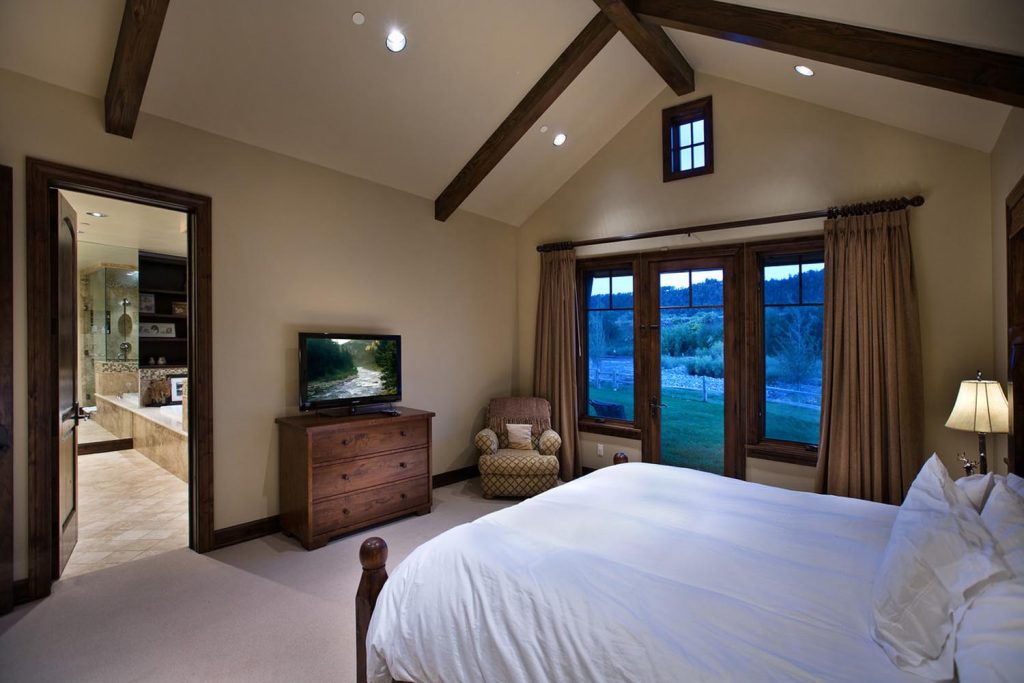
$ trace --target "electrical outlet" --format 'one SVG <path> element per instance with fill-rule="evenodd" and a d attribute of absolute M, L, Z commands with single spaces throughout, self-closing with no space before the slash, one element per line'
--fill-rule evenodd
<path fill-rule="evenodd" d="M 602 457 L 604 456 L 604 444 L 598 443 L 596 449 L 597 447 L 597 456 Z"/>

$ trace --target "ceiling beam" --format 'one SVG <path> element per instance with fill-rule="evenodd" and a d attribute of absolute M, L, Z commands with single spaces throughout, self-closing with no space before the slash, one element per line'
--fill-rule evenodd
<path fill-rule="evenodd" d="M 633 0 L 632 9 L 641 19 L 664 26 L 724 39 L 866 72 L 1024 108 L 1024 57 L 883 31 L 744 6 L 713 0 Z"/>
<path fill-rule="evenodd" d="M 570 44 L 449 184 L 435 201 L 435 219 L 445 221 L 463 202 L 469 195 L 611 39 L 618 31 L 603 13 L 599 12 Z"/>
<path fill-rule="evenodd" d="M 648 23 L 637 18 L 625 0 L 594 0 L 608 18 L 650 64 L 676 94 L 681 96 L 693 92 L 695 88 L 695 81 L 693 69 L 666 33 L 660 26 Z"/>
<path fill-rule="evenodd" d="M 126 0 L 119 33 L 104 101 L 105 115 L 105 128 L 108 133 L 131 138 L 139 115 L 142 100 L 168 6 L 170 0 Z"/>

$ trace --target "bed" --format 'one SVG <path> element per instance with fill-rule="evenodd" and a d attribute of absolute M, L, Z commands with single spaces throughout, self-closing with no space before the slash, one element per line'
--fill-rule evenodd
<path fill-rule="evenodd" d="M 607 468 L 447 532 L 415 549 L 386 582 L 383 541 L 371 539 L 363 547 L 364 579 L 357 599 L 361 664 L 370 683 L 392 681 L 698 681 L 702 680 L 885 681 L 922 680 L 897 668 L 871 637 L 871 588 L 899 508 L 860 500 L 790 491 L 684 469 L 633 462 Z"/>

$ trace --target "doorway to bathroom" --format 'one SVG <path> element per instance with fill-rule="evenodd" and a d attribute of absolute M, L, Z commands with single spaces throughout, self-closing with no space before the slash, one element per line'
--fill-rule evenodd
<path fill-rule="evenodd" d="M 61 573 L 63 577 L 82 574 L 188 546 L 188 288 L 188 217 L 186 213 L 82 192 L 57 190 L 60 220 L 76 231 L 77 345 L 74 398 L 77 409 L 77 434 L 74 467 L 67 467 L 64 475 L 77 481 L 61 498 L 61 516 L 76 508 L 79 538 Z"/>
<path fill-rule="evenodd" d="M 91 571 L 187 545 L 201 553 L 213 548 L 210 260 L 211 201 L 206 197 L 34 159 L 27 160 L 27 216 L 29 381 L 29 562 L 28 598 L 45 597 L 56 578 Z"/>

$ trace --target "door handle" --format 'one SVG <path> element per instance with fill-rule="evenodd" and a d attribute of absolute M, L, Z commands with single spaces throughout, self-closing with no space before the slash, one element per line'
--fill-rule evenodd
<path fill-rule="evenodd" d="M 667 406 L 662 403 L 660 403 L 656 397 L 652 397 L 650 402 L 651 416 L 653 418 L 657 418 L 659 409 Z"/>

